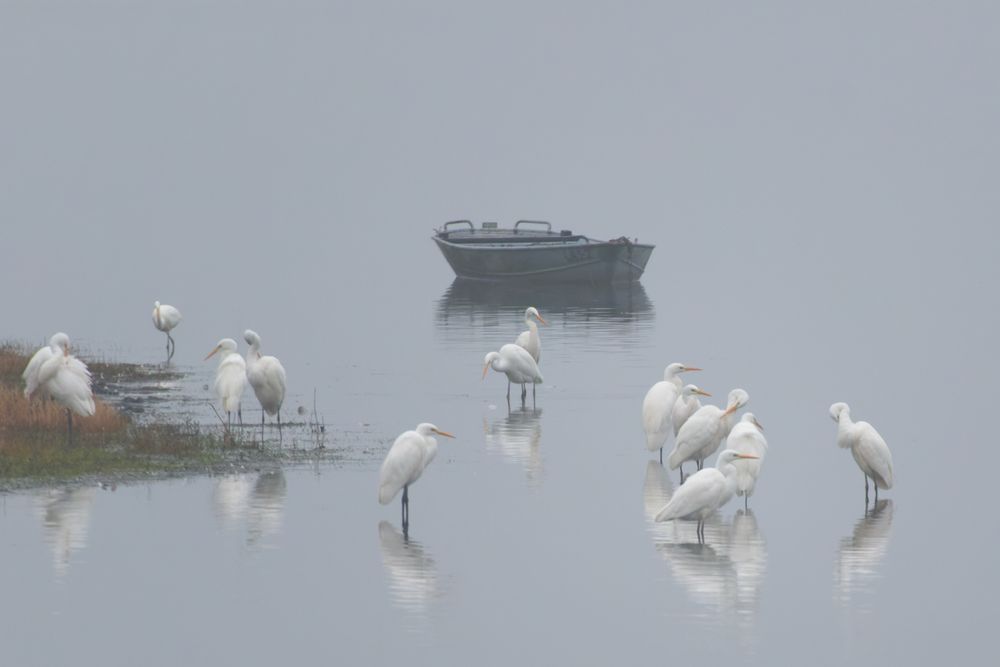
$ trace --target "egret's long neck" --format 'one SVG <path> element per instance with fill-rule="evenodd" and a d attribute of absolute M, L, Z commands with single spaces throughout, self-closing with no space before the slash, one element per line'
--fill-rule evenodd
<path fill-rule="evenodd" d="M 497 356 L 491 360 L 490 364 L 493 369 L 498 372 L 505 372 L 507 369 L 507 364 L 504 362 L 503 357 Z"/>
<path fill-rule="evenodd" d="M 160 307 L 158 304 L 155 308 L 155 315 L 156 325 L 158 328 L 162 326 L 162 322 L 160 312 Z"/>
<path fill-rule="evenodd" d="M 849 448 L 853 446 L 853 430 L 854 424 L 848 411 L 845 410 L 840 413 L 838 420 L 838 445 L 843 448 Z"/>
<path fill-rule="evenodd" d="M 245 360 L 248 365 L 254 363 L 259 359 L 260 355 L 260 344 L 259 340 L 254 340 L 254 342 L 250 344 L 250 346 L 246 354 Z"/>
<path fill-rule="evenodd" d="M 434 437 L 428 436 L 423 437 L 424 442 L 425 458 L 432 457 L 436 454 L 438 446 L 437 440 Z"/>
<path fill-rule="evenodd" d="M 526 323 L 529 329 L 534 336 L 537 336 L 538 328 L 537 324 L 532 320 L 526 317 Z"/>

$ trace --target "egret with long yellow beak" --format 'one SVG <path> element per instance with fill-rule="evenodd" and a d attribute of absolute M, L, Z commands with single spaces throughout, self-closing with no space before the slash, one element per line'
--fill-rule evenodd
<path fill-rule="evenodd" d="M 454 439 L 453 434 L 440 430 L 432 423 L 420 423 L 415 430 L 406 431 L 397 437 L 382 463 L 379 475 L 378 498 L 380 504 L 385 505 L 392 501 L 398 492 L 402 489 L 402 519 L 404 534 L 408 531 L 409 509 L 408 487 L 419 479 L 425 469 L 435 457 L 438 446 L 434 434 Z"/>

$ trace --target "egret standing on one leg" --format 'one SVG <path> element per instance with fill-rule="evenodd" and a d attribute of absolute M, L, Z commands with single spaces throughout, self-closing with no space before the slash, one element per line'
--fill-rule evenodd
<path fill-rule="evenodd" d="M 531 383 L 533 387 L 533 398 L 535 393 L 535 385 L 543 382 L 542 376 L 535 361 L 525 349 L 515 344 L 505 344 L 499 350 L 488 353 L 485 358 L 482 376 L 484 380 L 490 367 L 495 371 L 504 373 L 511 383 L 520 384 L 522 388 L 521 398 L 523 403 L 526 396 L 526 384 Z M 509 404 L 509 383 L 508 385 L 507 398 Z"/>
<path fill-rule="evenodd" d="M 68 444 L 72 445 L 72 415 L 93 416 L 96 409 L 91 388 L 91 375 L 85 364 L 70 353 L 69 337 L 63 333 L 57 333 L 50 340 L 50 353 L 38 359 L 35 388 L 41 390 L 67 410 Z M 25 370 L 25 375 L 32 378 L 32 365 L 42 351 L 38 351 Z"/>
<path fill-rule="evenodd" d="M 380 468 L 378 494 L 379 503 L 383 505 L 388 504 L 402 488 L 403 493 L 401 503 L 402 520 L 404 535 L 408 532 L 409 516 L 408 487 L 419 479 L 425 468 L 431 463 L 437 452 L 437 441 L 432 434 L 455 438 L 452 434 L 439 430 L 435 425 L 428 423 L 421 423 L 413 430 L 402 433 L 394 442 Z"/>
<path fill-rule="evenodd" d="M 729 392 L 726 411 L 712 405 L 703 406 L 688 419 L 677 434 L 674 448 L 668 458 L 668 464 L 671 470 L 681 468 L 681 481 L 684 478 L 682 464 L 687 461 L 695 461 L 699 470 L 702 468 L 704 461 L 715 452 L 732 428 L 732 414 L 748 402 L 749 398 L 748 393 L 741 389 L 735 389 Z"/>
<path fill-rule="evenodd" d="M 742 454 L 748 454 L 756 456 L 756 460 L 740 460 L 733 463 L 737 471 L 736 476 L 737 494 L 744 497 L 745 509 L 748 509 L 748 498 L 753 494 L 762 463 L 767 451 L 767 442 L 762 432 L 763 428 L 752 413 L 744 413 L 740 422 L 736 424 L 728 436 L 726 442 L 726 449 L 734 450 Z"/>
<path fill-rule="evenodd" d="M 178 325 L 182 318 L 180 311 L 175 307 L 155 301 L 153 313 L 152 317 L 155 328 L 166 333 L 167 341 L 167 362 L 169 363 L 175 351 L 175 343 L 169 332 Z"/>
<path fill-rule="evenodd" d="M 886 442 L 872 425 L 866 422 L 853 422 L 850 415 L 850 408 L 846 403 L 838 402 L 830 406 L 830 417 L 838 423 L 837 443 L 842 448 L 850 448 L 855 461 L 865 476 L 865 498 L 867 507 L 869 496 L 868 479 L 871 478 L 875 487 L 875 502 L 878 502 L 878 488 L 891 489 L 893 482 L 892 456 Z"/>
<path fill-rule="evenodd" d="M 704 520 L 730 500 L 736 491 L 736 469 L 732 462 L 741 459 L 752 459 L 757 457 L 727 449 L 720 453 L 715 468 L 705 468 L 694 473 L 675 491 L 669 502 L 656 514 L 655 521 L 660 522 L 679 519 L 698 519 L 697 531 L 700 542 L 704 540 Z"/>
<path fill-rule="evenodd" d="M 236 412 L 241 417 L 240 405 L 243 392 L 247 383 L 246 362 L 238 353 L 238 347 L 236 341 L 230 338 L 223 338 L 205 358 L 207 360 L 217 353 L 221 352 L 214 383 L 214 388 L 223 408 L 227 415 L 227 428 L 231 427 L 232 421 L 232 413 Z"/>
<path fill-rule="evenodd" d="M 254 331 L 247 329 L 244 333 L 244 338 L 250 347 L 245 358 L 247 378 L 262 408 L 262 440 L 265 417 L 265 413 L 277 418 L 279 434 L 281 425 L 280 418 L 280 410 L 286 393 L 286 373 L 280 361 L 275 356 L 265 356 L 260 353 L 261 343 L 259 335 Z"/>
<path fill-rule="evenodd" d="M 674 405 L 682 391 L 681 379 L 677 376 L 683 372 L 698 371 L 702 369 L 688 366 L 681 363 L 672 363 L 664 370 L 664 379 L 654 384 L 648 391 L 644 398 L 642 406 L 642 423 L 646 438 L 647 449 L 652 452 L 659 450 L 662 464 L 662 450 L 672 430 L 672 414 Z"/>

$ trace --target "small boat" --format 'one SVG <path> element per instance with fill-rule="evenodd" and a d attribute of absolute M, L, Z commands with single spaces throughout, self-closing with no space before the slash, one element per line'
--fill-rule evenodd
<path fill-rule="evenodd" d="M 477 229 L 470 220 L 446 222 L 432 237 L 459 278 L 495 281 L 606 283 L 634 282 L 640 278 L 655 246 L 641 243 L 622 237 L 607 241 L 599 241 L 567 230 L 553 231 L 550 222 L 521 220 L 511 228 L 499 228 L 496 222 L 485 222 Z"/>

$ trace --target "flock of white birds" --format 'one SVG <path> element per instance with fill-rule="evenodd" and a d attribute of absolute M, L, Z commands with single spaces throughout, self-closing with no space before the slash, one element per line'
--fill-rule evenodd
<path fill-rule="evenodd" d="M 725 408 L 701 404 L 698 397 L 711 395 L 693 384 L 682 385 L 680 374 L 702 369 L 680 363 L 672 363 L 665 369 L 663 380 L 650 387 L 642 403 L 642 422 L 648 451 L 658 451 L 662 464 L 664 448 L 673 437 L 673 448 L 666 459 L 670 470 L 680 469 L 681 485 L 655 517 L 656 521 L 695 519 L 700 540 L 704 538 L 704 521 L 736 495 L 742 496 L 746 508 L 755 488 L 768 447 L 761 424 L 752 413 L 746 412 L 737 423 L 736 413 L 749 402 L 749 394 L 739 387 L 729 392 Z M 422 423 L 413 430 L 404 432 L 395 440 L 380 469 L 378 495 L 380 504 L 389 504 L 402 489 L 402 515 L 405 532 L 409 518 L 409 486 L 418 480 L 437 453 L 436 435 L 454 438 L 431 423 Z M 866 422 L 852 422 L 847 403 L 834 403 L 829 414 L 838 424 L 838 445 L 850 449 L 865 478 L 866 505 L 869 497 L 869 478 L 874 483 L 876 502 L 879 489 L 890 489 L 893 483 L 892 458 L 888 447 L 875 428 Z M 534 397 L 535 385 L 543 382 L 540 370 L 541 342 L 536 321 L 546 324 L 536 308 L 530 307 L 524 312 L 527 328 L 515 341 L 487 354 L 484 360 L 483 379 L 491 368 L 508 378 L 507 397 L 509 403 L 511 383 L 521 385 L 521 399 L 525 401 L 527 384 L 531 384 Z M 705 461 L 719 450 L 724 440 L 725 448 L 717 456 L 715 467 L 704 468 Z M 683 466 L 687 462 L 693 462 L 698 470 L 685 478 Z"/>
<path fill-rule="evenodd" d="M 711 395 L 693 384 L 682 385 L 680 374 L 702 369 L 675 362 L 665 368 L 663 380 L 650 387 L 642 403 L 642 422 L 648 451 L 657 451 L 662 464 L 664 447 L 674 438 L 667 462 L 671 470 L 679 469 L 682 484 L 656 516 L 656 521 L 695 519 L 702 537 L 705 519 L 736 495 L 743 496 L 745 507 L 754 491 L 768 447 L 761 425 L 749 411 L 737 423 L 735 414 L 749 402 L 748 392 L 738 388 L 728 393 L 726 406 L 701 405 L 698 397 Z M 242 424 L 241 399 L 249 383 L 262 407 L 261 423 L 263 427 L 266 414 L 276 418 L 280 430 L 280 410 L 286 393 L 286 373 L 278 358 L 261 354 L 261 338 L 249 328 L 243 335 L 249 347 L 245 357 L 239 354 L 237 342 L 231 338 L 222 338 L 205 359 L 220 355 L 213 386 L 231 427 L 234 414 Z M 68 439 L 72 443 L 72 416 L 92 416 L 95 412 L 90 373 L 85 364 L 71 354 L 69 336 L 60 332 L 33 355 L 23 373 L 26 397 L 47 396 L 59 403 L 67 412 Z M 455 437 L 427 422 L 397 437 L 379 469 L 378 498 L 382 505 L 391 502 L 401 490 L 404 528 L 409 520 L 409 486 L 416 482 L 437 454 L 436 436 Z M 838 425 L 837 445 L 849 449 L 865 477 L 865 495 L 867 504 L 870 478 L 874 486 L 876 502 L 879 490 L 893 487 L 892 457 L 886 442 L 869 422 L 853 422 L 848 404 L 839 402 L 830 406 L 830 416 Z M 537 324 L 546 322 L 535 307 L 528 307 L 524 317 L 527 328 L 513 342 L 485 355 L 483 379 L 490 369 L 506 375 L 508 403 L 511 383 L 521 385 L 521 397 L 524 402 L 528 383 L 534 387 L 544 381 L 539 368 L 542 347 Z M 167 335 L 167 359 L 172 358 L 176 345 L 170 333 L 182 320 L 179 310 L 156 300 L 153 312 L 153 325 Z M 726 441 L 713 469 L 703 465 Z M 690 461 L 698 468 L 685 478 L 683 465 Z"/>
<path fill-rule="evenodd" d="M 277 357 L 262 355 L 260 335 L 248 328 L 244 333 L 244 339 L 249 347 L 245 357 L 239 355 L 237 342 L 230 338 L 221 339 L 205 360 L 219 353 L 220 361 L 215 375 L 214 388 L 230 426 L 234 414 L 242 421 L 241 402 L 247 383 L 251 386 L 262 408 L 261 425 L 265 423 L 265 414 L 276 418 L 280 430 L 280 411 L 286 394 L 286 372 Z M 93 398 L 91 374 L 85 363 L 71 354 L 70 340 L 66 333 L 58 332 L 51 337 L 48 345 L 41 348 L 32 356 L 22 375 L 25 382 L 24 394 L 29 399 L 35 396 L 50 397 L 67 410 L 68 441 L 72 442 L 72 419 L 74 414 L 83 417 L 94 415 L 96 406 Z M 170 333 L 183 319 L 178 308 L 155 301 L 152 319 L 155 328 L 165 333 L 167 338 L 166 350 L 168 364 L 175 351 L 175 343 Z"/>

